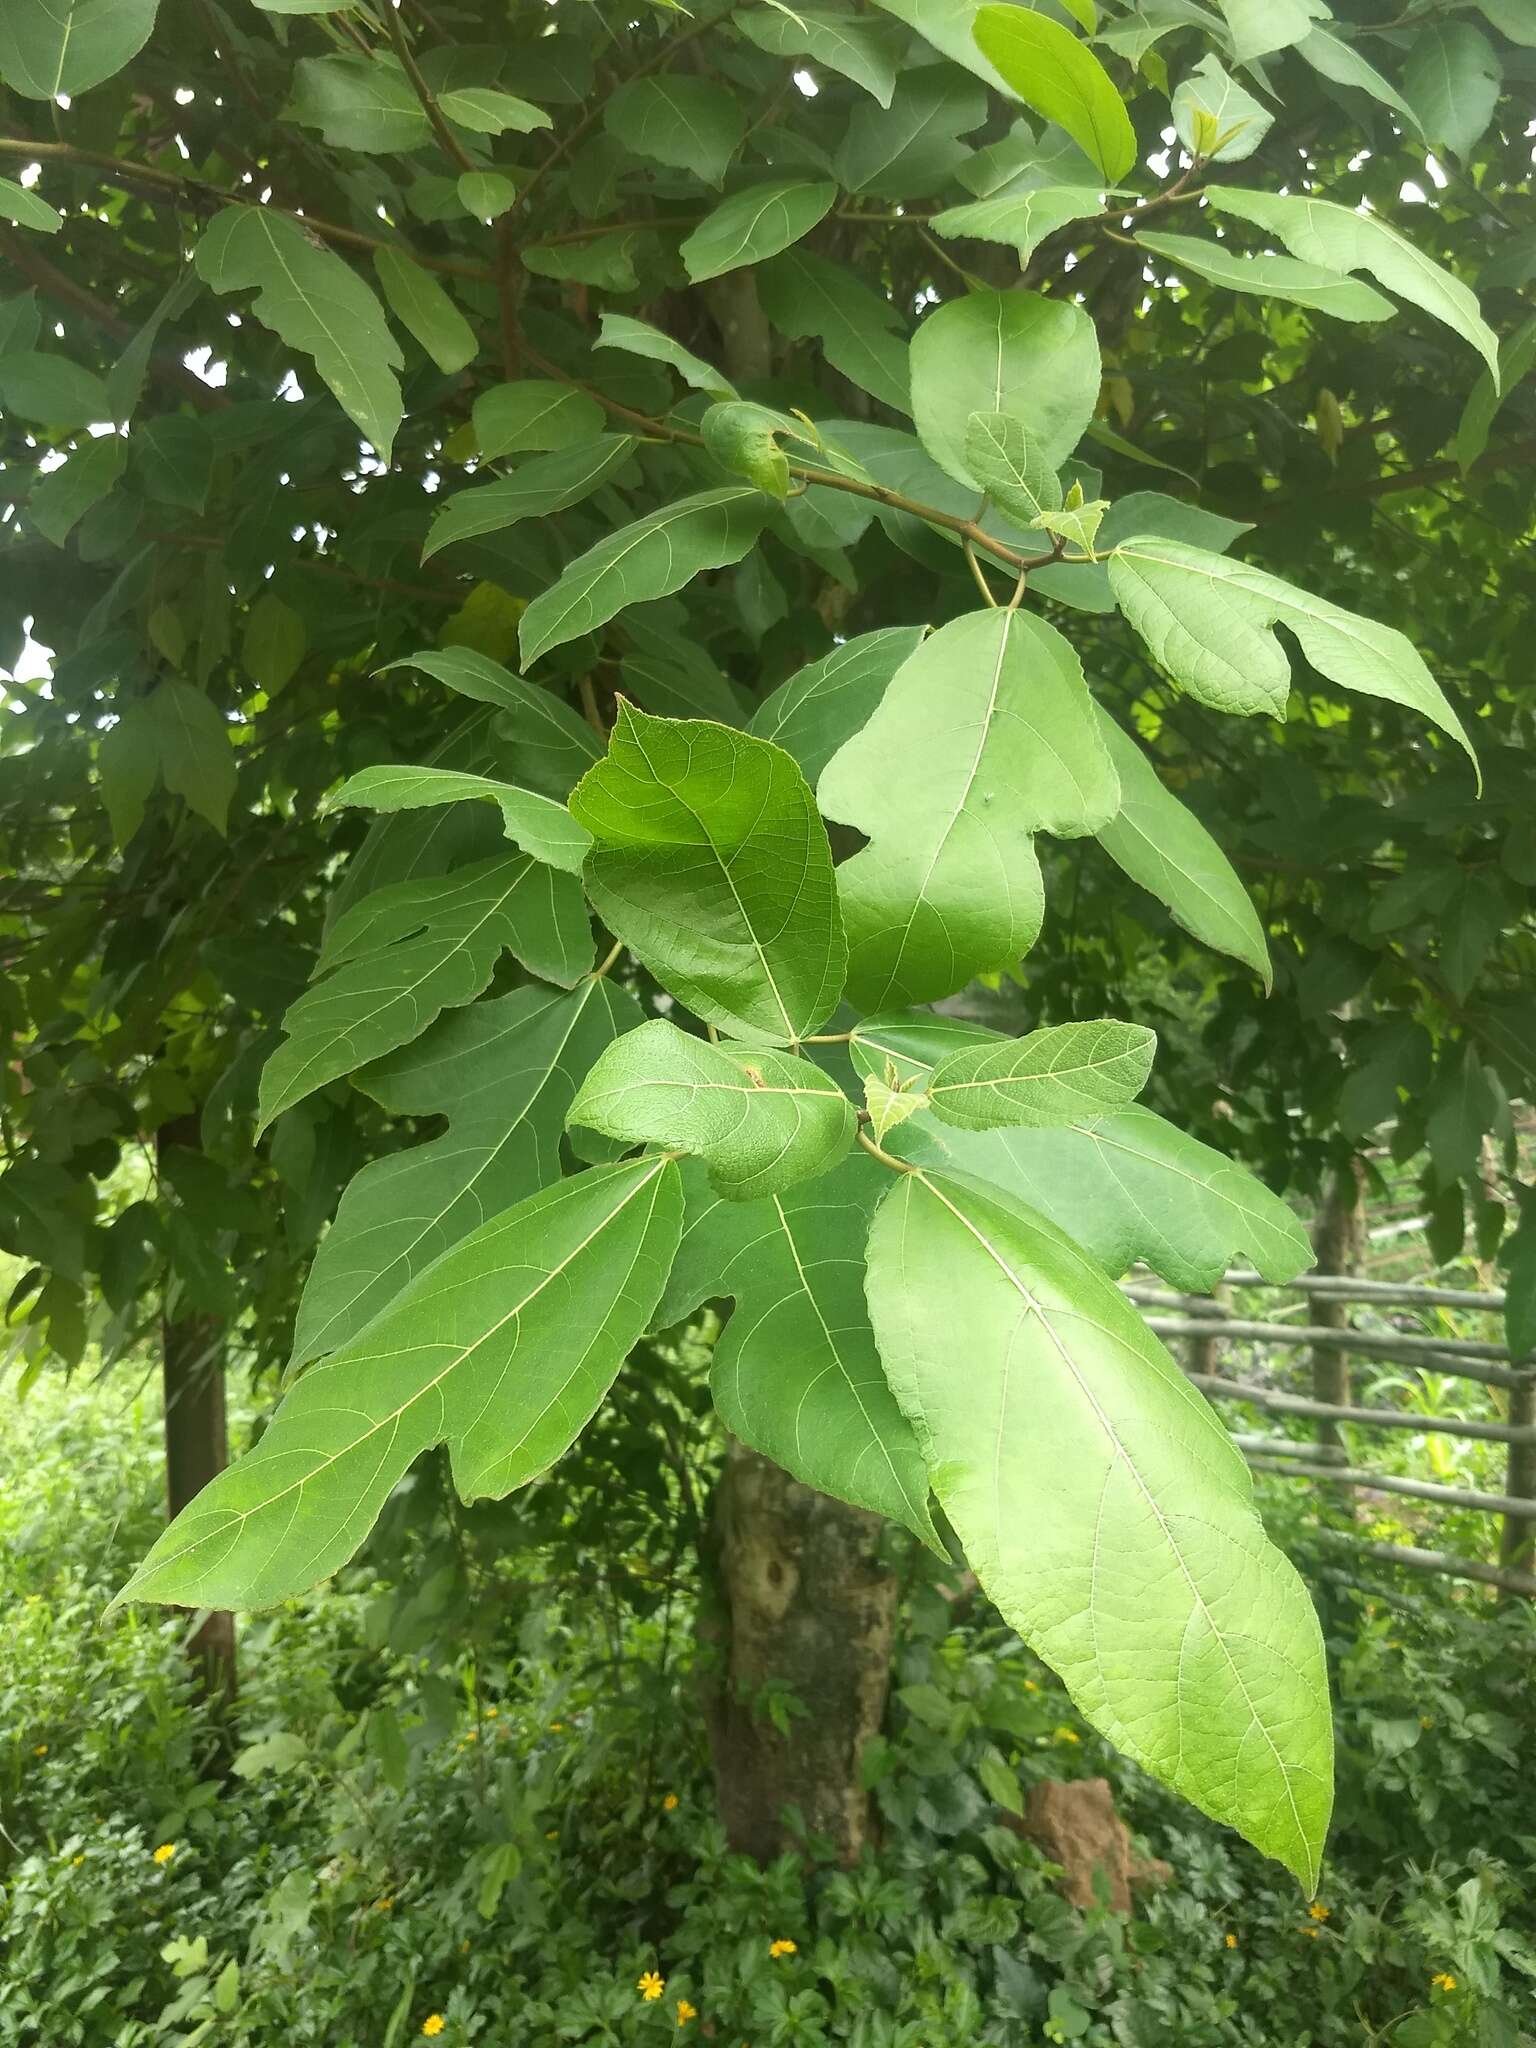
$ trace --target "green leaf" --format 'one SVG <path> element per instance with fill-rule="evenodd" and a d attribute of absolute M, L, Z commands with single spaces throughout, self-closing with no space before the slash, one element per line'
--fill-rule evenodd
<path fill-rule="evenodd" d="M 94 438 L 72 453 L 64 463 L 35 482 L 27 498 L 27 511 L 33 525 L 56 546 L 62 547 L 78 521 L 113 489 L 127 464 L 127 443 L 121 436 L 110 434 Z"/>
<path fill-rule="evenodd" d="M 789 339 L 819 339 L 828 363 L 862 390 L 901 413 L 910 412 L 908 353 L 905 342 L 890 331 L 900 320 L 894 307 L 845 269 L 810 252 L 797 249 L 766 266 L 756 277 L 761 302 L 773 325 Z"/>
<path fill-rule="evenodd" d="M 1536 48 L 1536 18 L 1531 15 L 1524 0 L 1476 0 L 1484 17 L 1517 45 L 1526 48 Z"/>
<path fill-rule="evenodd" d="M 308 648 L 308 634 L 302 617 L 271 591 L 265 591 L 251 608 L 241 646 L 241 662 L 252 680 L 271 697 L 276 697 L 293 677 Z"/>
<path fill-rule="evenodd" d="M 975 43 L 1022 101 L 1071 135 L 1111 184 L 1121 178 L 1137 161 L 1136 139 L 1123 103 L 1101 64 L 1088 48 L 1059 23 L 1019 6 L 983 6 L 975 18 Z"/>
<path fill-rule="evenodd" d="M 1335 83 L 1361 91 L 1398 114 L 1412 127 L 1419 126 L 1415 110 L 1385 77 L 1368 62 L 1353 45 L 1320 28 L 1313 30 L 1296 45 L 1297 53 L 1319 74 Z"/>
<path fill-rule="evenodd" d="M 519 632 L 522 659 L 527 666 L 552 649 L 602 626 L 627 606 L 674 593 L 700 572 L 737 562 L 754 544 L 771 503 L 758 489 L 742 486 L 706 492 L 678 501 L 611 533 L 566 568 L 555 584 L 536 597 L 524 613 Z"/>
<path fill-rule="evenodd" d="M 634 436 L 611 435 L 563 448 L 520 465 L 514 475 L 455 494 L 433 520 L 423 547 L 423 562 L 458 541 L 505 529 L 527 518 L 546 518 L 587 498 L 627 462 L 636 445 Z"/>
<path fill-rule="evenodd" d="M 1456 460 L 1464 475 L 1486 451 L 1491 426 L 1498 413 L 1503 398 L 1525 379 L 1536 359 L 1536 315 L 1532 315 L 1501 341 L 1497 381 L 1487 370 L 1481 372 L 1462 412 L 1453 444 Z"/>
<path fill-rule="evenodd" d="M 698 1164 L 684 1166 L 685 1224 L 672 1278 L 656 1319 L 661 1327 L 673 1326 L 706 1300 L 725 1296 L 737 1304 L 716 1344 L 710 1386 L 720 1418 L 731 1433 L 809 1486 L 899 1522 L 944 1556 L 928 1510 L 928 1481 L 916 1439 L 891 1394 L 874 1342 L 864 1290 L 864 1254 L 870 1219 L 889 1179 L 886 1171 L 862 1153 L 782 1195 L 746 1205 L 713 1194 Z"/>
<path fill-rule="evenodd" d="M 545 794 L 564 799 L 587 769 L 601 755 L 601 746 L 591 727 L 550 690 L 530 682 L 482 654 L 467 648 L 423 650 L 387 668 L 415 667 L 448 688 L 471 699 L 499 707 L 507 715 L 502 723 L 512 743 L 514 769 L 521 781 Z"/>
<path fill-rule="evenodd" d="M 498 172 L 466 172 L 457 179 L 457 195 L 466 212 L 481 223 L 488 224 L 510 209 L 517 197 L 517 188 L 511 179 Z"/>
<path fill-rule="evenodd" d="M 620 664 L 620 689 L 646 710 L 662 716 L 703 718 L 738 727 L 745 723 L 741 701 L 735 688 L 696 642 L 682 638 L 640 613 L 626 620 L 626 631 L 633 643 Z"/>
<path fill-rule="evenodd" d="M 297 1311 L 290 1370 L 348 1343 L 438 1256 L 493 1216 L 561 1178 L 560 1141 L 566 1113 L 582 1073 L 613 1039 L 639 1022 L 638 1006 L 608 980 L 589 977 L 567 994 L 533 986 L 445 1015 L 416 1043 L 353 1075 L 353 1082 L 393 1116 L 447 1118 L 441 1137 L 371 1161 L 353 1179 L 317 1252 Z"/>
<path fill-rule="evenodd" d="M 981 487 L 966 465 L 966 443 L 971 413 L 982 408 L 1014 418 L 1026 431 L 1043 461 L 1054 470 L 1072 453 L 1098 402 L 1101 372 L 1097 335 L 1087 315 L 1070 300 L 1017 291 L 978 291 L 938 307 L 921 323 L 911 343 L 913 418 L 924 449 L 952 478 L 973 489 Z"/>
<path fill-rule="evenodd" d="M 658 1018 L 614 1041 L 587 1074 L 566 1120 L 629 1144 L 647 1143 L 685 1150 L 704 1161 L 712 1188 L 727 1199 L 744 1203 L 780 1193 L 835 1166 L 854 1145 L 854 1108 L 833 1080 L 811 1062 L 774 1049 L 708 1042 Z"/>
<path fill-rule="evenodd" d="M 721 373 L 663 332 L 646 322 L 612 312 L 604 312 L 593 348 L 613 348 L 645 358 L 662 361 L 676 369 L 690 386 L 714 396 L 736 398 L 735 389 Z"/>
<path fill-rule="evenodd" d="M 881 9 L 909 26 L 946 57 L 974 74 L 1011 100 L 1019 97 L 1013 86 L 979 49 L 974 31 L 982 0 L 875 0 Z M 1082 4 L 1082 0 L 1062 0 L 1069 11 Z"/>
<path fill-rule="evenodd" d="M 719 186 L 744 137 L 747 119 L 723 80 L 670 74 L 628 80 L 608 97 L 603 108 L 604 127 L 634 154 L 689 172 L 706 184 Z"/>
<path fill-rule="evenodd" d="M 805 778 L 787 754 L 760 739 L 703 721 L 654 719 L 622 703 L 607 753 L 571 794 L 571 812 L 598 841 L 585 867 L 588 892 L 600 917 L 672 994 L 702 1020 L 754 1041 L 797 1044 L 833 1010 L 842 988 L 846 954 L 826 833 Z"/>
<path fill-rule="evenodd" d="M 0 11 L 0 80 L 26 98 L 46 100 L 78 96 L 121 70 L 145 45 L 155 24 L 158 0 L 6 0 Z"/>
<path fill-rule="evenodd" d="M 1180 271 L 1187 271 L 1230 289 L 1284 300 L 1349 321 L 1362 322 L 1389 319 L 1396 311 L 1393 302 L 1362 281 L 1278 254 L 1245 255 L 1218 241 L 1177 234 L 1140 233 L 1135 239 L 1144 247 L 1169 259 Z"/>
<path fill-rule="evenodd" d="M 1166 789 L 1144 752 L 1100 709 L 1100 727 L 1120 780 L 1122 804 L 1116 816 L 1096 834 L 1100 843 L 1122 871 L 1166 906 L 1178 924 L 1202 942 L 1249 964 L 1270 989 L 1272 973 L 1264 930 L 1246 889 L 1214 838 L 1194 814 Z"/>
<path fill-rule="evenodd" d="M 878 1209 L 869 1244 L 869 1295 L 877 1341 L 894 1393 L 917 1433 L 935 1490 L 985 1591 L 1022 1638 L 1059 1672 L 1081 1713 L 1138 1764 L 1289 1867 L 1308 1891 L 1314 1890 L 1332 1799 L 1332 1728 L 1322 1636 L 1302 1579 L 1263 1533 L 1244 1461 L 1211 1410 L 1115 1287 L 1064 1234 L 1020 1203 L 973 1180 L 921 1172 L 904 1175 Z"/>
<path fill-rule="evenodd" d="M 63 429 L 73 429 L 110 422 L 112 413 L 110 397 L 101 379 L 66 357 L 27 350 L 0 356 L 0 410 L 28 422 Z"/>
<path fill-rule="evenodd" d="M 682 243 L 679 251 L 691 281 L 700 283 L 748 264 L 760 263 L 790 247 L 817 225 L 834 204 L 838 189 L 836 183 L 790 179 L 756 184 L 725 199 Z"/>
<path fill-rule="evenodd" d="M 970 237 L 1014 246 L 1023 264 L 1045 238 L 1076 219 L 1095 218 L 1104 210 L 1104 193 L 1093 187 L 1056 185 L 1004 193 L 940 212 L 928 224 L 934 232 L 947 238 Z"/>
<path fill-rule="evenodd" d="M 431 273 L 395 248 L 381 247 L 374 251 L 374 265 L 387 306 L 435 364 L 447 374 L 456 373 L 474 359 L 479 345 L 473 330 L 448 294 Z"/>
<path fill-rule="evenodd" d="M 555 451 L 593 443 L 602 433 L 606 416 L 597 400 L 571 386 L 548 380 L 526 379 L 496 385 L 476 397 L 471 413 L 476 445 L 483 460 L 492 460 L 514 453 Z"/>
<path fill-rule="evenodd" d="M 101 743 L 100 766 L 104 794 L 118 844 L 125 846 L 137 828 L 156 774 L 170 793 L 181 796 L 191 809 L 224 836 L 238 776 L 227 723 L 209 699 L 191 685 L 169 677 L 147 696 L 129 701 Z"/>
<path fill-rule="evenodd" d="M 1266 193 L 1213 184 L 1206 197 L 1219 212 L 1234 214 L 1276 235 L 1294 256 L 1335 272 L 1367 271 L 1385 288 L 1396 292 L 1470 342 L 1497 375 L 1497 338 L 1481 316 L 1474 293 L 1380 218 L 1312 197 Z"/>
<path fill-rule="evenodd" d="M 256 1448 L 206 1487 L 160 1538 L 118 1597 L 239 1608 L 269 1606 L 306 1590 L 348 1561 L 414 1459 L 436 1443 L 447 1444 L 455 1485 L 464 1500 L 503 1496 L 543 1472 L 567 1449 L 595 1412 L 660 1297 L 681 1230 L 681 1202 L 676 1165 L 655 1158 L 586 1172 L 530 1197 L 462 1240 L 408 1284 L 354 1340 L 296 1381 Z"/>
<path fill-rule="evenodd" d="M 736 11 L 732 21 L 752 43 L 771 54 L 809 59 L 850 79 L 872 95 L 884 109 L 891 105 L 904 41 L 890 25 L 849 13 L 770 7 L 754 7 Z"/>
<path fill-rule="evenodd" d="M 409 77 L 393 57 L 381 52 L 366 57 L 342 55 L 300 59 L 294 70 L 293 94 L 283 117 L 318 130 L 331 147 L 368 153 L 408 152 L 431 140 L 430 123 Z"/>
<path fill-rule="evenodd" d="M 969 416 L 964 447 L 964 463 L 978 485 L 1006 516 L 1028 530 L 1061 508 L 1062 488 L 1055 470 L 1044 458 L 1026 427 L 1006 413 L 973 412 Z"/>
<path fill-rule="evenodd" d="M 1503 86 L 1503 66 L 1493 43 L 1470 22 L 1442 22 L 1426 25 L 1411 39 L 1403 74 L 1404 94 L 1427 140 L 1464 161 L 1488 129 Z"/>
<path fill-rule="evenodd" d="M 1442 1186 L 1459 1178 L 1472 1179 L 1477 1173 L 1483 1138 L 1493 1124 L 1500 1103 L 1474 1045 L 1466 1043 L 1457 1050 L 1448 1048 L 1425 1104 L 1425 1128 L 1431 1160 Z"/>
<path fill-rule="evenodd" d="M 538 861 L 571 874 L 579 874 L 592 838 L 570 815 L 564 805 L 541 794 L 490 778 L 439 767 L 407 765 L 375 765 L 349 778 L 330 799 L 332 806 L 357 806 L 386 812 L 401 811 L 478 798 L 493 800 L 501 811 L 507 838 Z"/>
<path fill-rule="evenodd" d="M 1310 32 L 1313 22 L 1330 14 L 1324 0 L 1216 0 L 1232 36 L 1234 57 L 1240 64 L 1296 44 Z"/>
<path fill-rule="evenodd" d="M 1353 615 L 1256 568 L 1174 541 L 1140 537 L 1118 543 L 1109 561 L 1110 580 L 1123 612 L 1161 665 L 1189 693 L 1215 709 L 1239 713 L 1284 712 L 1290 689 L 1290 662 L 1272 628 L 1278 621 L 1294 633 L 1312 667 L 1343 689 L 1400 703 L 1420 713 L 1457 741 L 1477 769 L 1477 759 L 1462 724 L 1411 643 L 1395 629 Z"/>
<path fill-rule="evenodd" d="M 1150 1073 L 1157 1042 L 1155 1033 L 1145 1027 L 1109 1019 L 1043 1028 L 1020 1039 L 969 1047 L 950 1054 L 934 1067 L 926 1087 L 927 1106 L 944 1122 L 969 1131 L 1013 1126 L 1046 1127 L 1094 1117 L 1124 1106 L 1138 1096 Z"/>
<path fill-rule="evenodd" d="M 995 1752 L 989 1750 L 982 1758 L 978 1767 L 978 1775 L 985 1790 L 994 1802 L 1016 1816 L 1023 1816 L 1025 1809 L 1023 1794 L 1016 1774 Z"/>
<path fill-rule="evenodd" d="M 952 994 L 977 974 L 1011 968 L 1037 937 L 1044 903 L 1032 835 L 1040 829 L 1071 837 L 1098 830 L 1118 808 L 1118 787 L 1074 650 L 1053 627 L 1023 612 L 998 610 L 969 614 L 942 627 L 898 670 L 873 718 L 830 762 L 820 778 L 819 797 L 825 813 L 864 832 L 871 843 L 839 868 L 837 880 L 849 937 L 849 998 L 867 1009 Z"/>
<path fill-rule="evenodd" d="M 1227 74 L 1214 56 L 1207 55 L 1179 85 L 1172 98 L 1172 116 L 1178 139 L 1190 153 L 1217 162 L 1236 162 L 1251 157 L 1273 124 L 1273 114 Z"/>
<path fill-rule="evenodd" d="M 1526 1360 L 1536 1354 L 1536 1223 L 1526 1219 L 1506 1243 L 1502 1255 L 1507 1271 L 1505 1313 L 1506 1343 L 1513 1359 Z"/>
<path fill-rule="evenodd" d="M 393 373 L 404 361 L 375 297 L 342 259 L 311 239 L 297 222 L 262 207 L 231 206 L 217 214 L 198 242 L 195 258 L 197 273 L 219 294 L 255 288 L 254 315 L 289 346 L 313 357 L 319 373 L 348 414 L 387 463 L 402 414 L 399 386 Z"/>
<path fill-rule="evenodd" d="M 498 89 L 471 85 L 438 93 L 438 107 L 449 120 L 476 133 L 496 135 L 509 131 L 524 134 L 551 127 L 552 123 L 549 113 L 527 101 Z"/>
<path fill-rule="evenodd" d="M 348 908 L 329 929 L 313 986 L 283 1015 L 285 1037 L 262 1070 L 258 1130 L 319 1088 L 417 1038 L 442 1010 L 463 1005 L 484 991 L 504 950 L 542 978 L 569 987 L 591 966 L 591 940 L 579 887 L 571 878 L 525 855 L 500 855 L 447 874 L 400 882 L 376 890 Z"/>
<path fill-rule="evenodd" d="M 814 785 L 829 760 L 874 714 L 894 674 L 922 643 L 922 627 L 896 627 L 875 630 L 848 640 L 800 670 L 763 700 L 751 719 L 748 730 L 786 750 L 799 765 L 808 782 Z"/>
<path fill-rule="evenodd" d="M 706 448 L 723 467 L 747 479 L 769 495 L 782 500 L 787 497 L 790 481 L 789 460 L 775 437 L 783 433 L 796 441 L 795 457 L 800 463 L 814 458 L 816 444 L 807 426 L 800 420 L 756 403 L 736 400 L 714 404 L 702 415 L 701 430 Z"/>
<path fill-rule="evenodd" d="M 56 233 L 63 224 L 63 216 L 34 192 L 6 178 L 0 177 L 0 217 L 11 221 L 20 226 L 46 233 Z"/>
<path fill-rule="evenodd" d="M 986 93 L 969 77 L 947 64 L 904 70 L 888 111 L 860 105 L 854 112 L 834 164 L 839 183 L 846 191 L 897 200 L 911 199 L 942 188 L 970 153 L 960 137 L 981 125 L 986 117 Z"/>

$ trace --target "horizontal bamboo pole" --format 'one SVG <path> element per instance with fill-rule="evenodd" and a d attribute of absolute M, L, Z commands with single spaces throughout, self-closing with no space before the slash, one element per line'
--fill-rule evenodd
<path fill-rule="evenodd" d="M 1382 1474 L 1363 1468 L 1351 1468 L 1332 1464 L 1270 1463 L 1268 1455 L 1250 1451 L 1248 1455 L 1257 1470 L 1266 1470 L 1273 1476 L 1289 1478 L 1317 1478 L 1358 1490 L 1406 1495 L 1438 1504 L 1487 1513 L 1536 1520 L 1536 1501 Z"/>
<path fill-rule="evenodd" d="M 1480 1292 L 1365 1279 L 1344 1275 L 1308 1273 L 1283 1283 L 1284 1289 L 1341 1300 L 1386 1305 L 1456 1307 L 1493 1313 L 1502 1312 L 1506 1301 L 1503 1291 Z M 1224 1275 L 1222 1286 L 1274 1288 L 1278 1285 L 1251 1269 L 1235 1269 Z"/>
<path fill-rule="evenodd" d="M 1536 1596 L 1536 1576 L 1522 1571 L 1503 1569 L 1436 1551 L 1369 1541 L 1341 1530 L 1324 1527 L 1314 1533 L 1350 1548 L 1356 1555 L 1371 1557 L 1382 1562 L 1491 1585 L 1502 1590 L 1530 1597 Z"/>
<path fill-rule="evenodd" d="M 1530 1385 L 1536 1366 L 1521 1368 L 1494 1362 L 1509 1358 L 1503 1347 L 1466 1341 L 1426 1339 L 1411 1335 L 1314 1326 L 1284 1326 L 1203 1315 L 1184 1317 L 1145 1316 L 1148 1327 L 1163 1338 L 1210 1337 L 1215 1322 L 1222 1336 L 1232 1341 L 1287 1348 L 1330 1349 L 1390 1362 L 1401 1363 L 1508 1389 L 1522 1389 Z"/>
<path fill-rule="evenodd" d="M 1382 1408 L 1335 1405 L 1247 1383 L 1210 1375 L 1189 1373 L 1187 1377 L 1211 1398 L 1244 1401 L 1275 1412 L 1382 1428 L 1509 1443 L 1536 1444 L 1536 1427 L 1513 1428 L 1507 1425 L 1456 1419 L 1442 1419 Z"/>
<path fill-rule="evenodd" d="M 1247 1455 L 1261 1455 L 1281 1459 L 1329 1460 L 1342 1464 L 1347 1461 L 1347 1453 L 1310 1442 L 1295 1441 L 1264 1434 L 1252 1435 L 1230 1432 L 1232 1443 Z"/>

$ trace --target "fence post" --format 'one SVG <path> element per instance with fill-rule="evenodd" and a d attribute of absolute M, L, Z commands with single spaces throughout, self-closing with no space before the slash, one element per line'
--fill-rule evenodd
<path fill-rule="evenodd" d="M 1530 1572 L 1536 1559 L 1536 1520 L 1505 1514 L 1501 1532 L 1500 1563 L 1506 1569 Z M 1536 1443 L 1512 1443 L 1508 1448 L 1505 1492 L 1510 1498 L 1536 1499 Z M 1510 1390 L 1509 1421 L 1514 1426 L 1536 1427 L 1536 1380 L 1528 1380 L 1523 1387 Z"/>
<path fill-rule="evenodd" d="M 1365 1240 L 1361 1163 L 1353 1158 L 1330 1174 L 1312 1236 L 1318 1274 L 1352 1275 L 1356 1272 Z M 1352 1398 L 1351 1369 L 1348 1352 L 1315 1346 L 1310 1356 L 1313 1398 L 1337 1406 L 1350 1406 Z M 1343 1328 L 1349 1324 L 1350 1304 L 1321 1297 L 1314 1300 L 1314 1321 L 1320 1327 Z M 1346 1448 L 1342 1425 L 1330 1419 L 1319 1419 L 1316 1429 L 1318 1444 L 1336 1452 Z"/>

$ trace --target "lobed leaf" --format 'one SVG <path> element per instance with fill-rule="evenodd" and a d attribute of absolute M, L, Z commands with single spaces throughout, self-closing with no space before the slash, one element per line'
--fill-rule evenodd
<path fill-rule="evenodd" d="M 479 799 L 493 800 L 501 811 L 507 838 L 537 860 L 574 875 L 580 873 L 592 837 L 572 818 L 564 805 L 540 794 L 485 776 L 439 767 L 406 765 L 374 765 L 349 778 L 329 800 L 332 807 L 356 806 L 390 813 L 446 803 Z"/>

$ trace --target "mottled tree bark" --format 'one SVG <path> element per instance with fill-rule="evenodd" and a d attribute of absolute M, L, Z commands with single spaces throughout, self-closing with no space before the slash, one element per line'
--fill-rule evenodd
<path fill-rule="evenodd" d="M 870 1833 L 869 1799 L 859 1777 L 864 1744 L 881 1725 L 888 1691 L 898 1594 L 898 1580 L 881 1556 L 886 1527 L 879 1517 L 840 1503 L 798 1482 L 770 1461 L 734 1443 L 713 1503 L 719 1664 L 709 1711 L 711 1744 L 721 1815 L 733 1847 L 765 1863 L 795 1843 L 781 1816 L 786 1806 L 798 1806 L 808 1832 L 828 1838 L 841 1862 L 854 1862 Z M 760 1710 L 767 1689 L 789 1691 L 806 1711 L 794 1715 L 786 1738 Z"/>
<path fill-rule="evenodd" d="M 1330 1176 L 1312 1234 L 1318 1273 L 1352 1275 L 1358 1272 L 1364 1249 L 1365 1217 L 1360 1163 L 1353 1161 Z M 1314 1398 L 1338 1406 L 1351 1405 L 1351 1367 L 1348 1353 L 1318 1347 L 1310 1356 Z M 1317 1325 L 1341 1329 L 1349 1323 L 1350 1305 L 1314 1298 L 1311 1308 Z M 1342 1426 L 1325 1419 L 1317 1423 L 1318 1444 L 1332 1449 L 1345 1447 Z"/>

